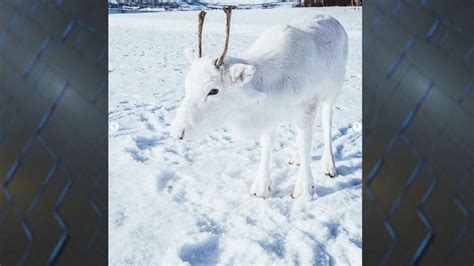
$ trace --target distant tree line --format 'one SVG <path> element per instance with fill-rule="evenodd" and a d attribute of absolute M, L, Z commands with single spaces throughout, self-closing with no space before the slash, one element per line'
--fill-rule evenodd
<path fill-rule="evenodd" d="M 362 6 L 362 0 L 299 0 L 299 2 L 298 6 L 305 7 L 312 7 L 331 6 Z"/>
<path fill-rule="evenodd" d="M 298 1 L 298 6 L 303 7 L 310 7 L 331 6 L 362 6 L 362 0 L 295 0 Z M 109 4 L 116 4 L 121 5 L 119 4 L 140 5 L 158 5 L 163 3 L 178 2 L 186 2 L 191 4 L 195 3 L 196 4 L 200 4 L 199 0 L 109 0 Z M 293 2 L 290 0 L 276 0 L 277 2 Z M 270 0 L 271 1 L 275 1 L 275 0 Z"/>
<path fill-rule="evenodd" d="M 116 4 L 120 4 L 139 5 L 152 5 L 164 3 L 175 2 L 186 2 L 191 3 L 189 2 L 194 2 L 194 0 L 109 0 L 109 3 Z"/>

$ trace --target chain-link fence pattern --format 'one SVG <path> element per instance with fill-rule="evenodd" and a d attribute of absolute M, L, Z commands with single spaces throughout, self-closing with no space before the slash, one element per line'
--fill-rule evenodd
<path fill-rule="evenodd" d="M 363 263 L 369 265 L 474 265 L 474 226 L 473 222 L 474 200 L 473 164 L 474 154 L 474 91 L 474 19 L 474 1 L 422 0 L 418 1 L 372 0 L 364 1 L 363 72 L 364 115 L 363 150 L 364 158 L 363 162 L 364 176 Z"/>
<path fill-rule="evenodd" d="M 0 265 L 105 265 L 107 261 L 107 172 L 108 164 L 107 149 L 108 134 L 107 119 L 108 100 L 107 85 L 107 3 L 102 1 L 44 0 L 0 0 L 0 176 L 2 183 L 0 198 Z"/>

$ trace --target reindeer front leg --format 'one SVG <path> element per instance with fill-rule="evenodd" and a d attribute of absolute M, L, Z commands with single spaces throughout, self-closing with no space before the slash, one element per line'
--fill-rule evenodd
<path fill-rule="evenodd" d="M 258 197 L 264 197 L 262 198 L 268 197 L 270 190 L 271 185 L 270 168 L 270 164 L 271 154 L 274 138 L 275 132 L 275 128 L 272 128 L 264 133 L 261 137 L 260 141 L 261 147 L 261 156 L 259 169 L 258 174 L 250 190 L 251 195 L 254 195 Z"/>
<path fill-rule="evenodd" d="M 312 196 L 314 188 L 314 185 L 311 168 L 311 158 L 312 138 L 313 126 L 316 108 L 316 103 L 312 103 L 305 107 L 304 114 L 301 118 L 297 123 L 297 141 L 298 151 L 300 159 L 300 166 L 297 179 L 294 190 L 291 196 L 294 198 L 304 195 Z"/>

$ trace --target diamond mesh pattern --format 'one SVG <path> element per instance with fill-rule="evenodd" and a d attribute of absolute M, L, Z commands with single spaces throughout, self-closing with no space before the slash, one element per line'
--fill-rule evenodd
<path fill-rule="evenodd" d="M 474 22 L 471 15 L 474 11 L 474 1 L 454 1 L 428 0 L 416 1 L 374 0 L 364 1 L 363 76 L 364 92 L 364 159 L 363 163 L 364 175 L 363 262 L 368 265 L 472 265 L 474 261 L 474 229 L 473 222 L 474 200 L 474 167 L 474 119 Z"/>
<path fill-rule="evenodd" d="M 0 198 L 0 265 L 42 265 L 46 264 L 79 265 L 105 265 L 107 261 L 107 193 L 107 100 L 107 15 L 106 4 L 101 1 L 0 0 L 0 176 L 2 183 Z"/>

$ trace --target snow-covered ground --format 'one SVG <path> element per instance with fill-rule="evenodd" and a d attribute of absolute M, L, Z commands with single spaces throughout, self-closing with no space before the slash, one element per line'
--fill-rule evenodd
<path fill-rule="evenodd" d="M 361 88 L 361 9 L 334 7 L 330 8 L 305 8 L 261 10 L 237 10 L 233 11 L 229 53 L 235 55 L 250 45 L 260 33 L 273 25 L 284 23 L 308 14 L 323 13 L 332 15 L 342 23 L 349 36 L 349 59 L 345 84 L 339 99 L 335 104 L 333 145 L 338 176 L 332 179 L 322 174 L 319 160 L 322 153 L 322 131 L 318 116 L 313 147 L 313 172 L 316 188 L 315 197 L 312 201 L 294 200 L 289 196 L 295 183 L 298 167 L 288 165 L 288 161 L 295 150 L 295 129 L 285 125 L 278 130 L 271 167 L 274 187 L 270 198 L 265 199 L 249 196 L 248 191 L 258 168 L 260 149 L 256 141 L 238 142 L 224 130 L 220 130 L 197 142 L 177 141 L 169 136 L 168 127 L 184 94 L 184 79 L 188 65 L 184 52 L 185 47 L 196 46 L 197 12 L 175 12 L 109 15 L 109 79 L 110 89 L 109 118 L 111 125 L 109 141 L 109 260 L 112 265 L 132 264 L 139 265 L 178 265 L 188 263 L 192 265 L 361 265 L 362 229 L 361 173 L 362 151 L 360 126 L 362 101 Z M 206 55 L 218 55 L 223 47 L 225 14 L 221 11 L 209 11 L 204 25 L 203 50 Z"/>

